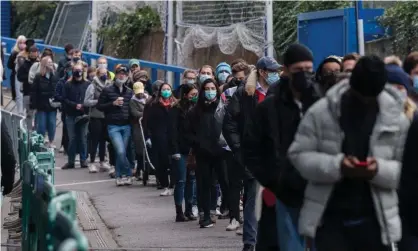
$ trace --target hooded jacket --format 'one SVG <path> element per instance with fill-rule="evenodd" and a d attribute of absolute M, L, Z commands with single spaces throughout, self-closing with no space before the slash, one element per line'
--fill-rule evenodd
<path fill-rule="evenodd" d="M 324 98 L 314 104 L 304 117 L 298 129 L 295 139 L 288 152 L 289 160 L 308 182 L 305 192 L 304 203 L 300 213 L 299 226 L 300 233 L 306 236 L 314 237 L 336 182 L 341 180 L 340 166 L 344 155 L 340 152 L 344 136 L 339 124 L 341 97 L 350 87 L 347 80 L 336 85 L 329 90 Z M 389 244 L 387 240 L 389 238 L 391 242 L 398 242 L 401 237 L 401 224 L 398 211 L 398 205 L 397 190 L 401 168 L 400 161 L 402 157 L 404 142 L 410 122 L 403 111 L 404 103 L 398 93 L 388 85 L 378 96 L 379 112 L 370 139 L 370 155 L 377 159 L 378 172 L 370 181 L 371 191 L 376 214 L 382 231 L 382 240 L 385 245 Z"/>
<path fill-rule="evenodd" d="M 143 156 L 144 144 L 142 136 L 141 127 L 139 123 L 139 119 L 143 117 L 146 102 L 149 97 L 150 96 L 145 93 L 144 92 L 144 97 L 140 99 L 139 99 L 134 95 L 130 101 L 129 105 L 129 109 L 130 115 L 132 122 L 132 128 L 133 138 L 135 146 L 136 155 Z"/>
<path fill-rule="evenodd" d="M 104 113 L 96 108 L 97 103 L 101 93 L 103 89 L 111 85 L 113 83 L 109 80 L 104 81 L 106 82 L 102 82 L 96 75 L 87 89 L 84 101 L 84 106 L 90 108 L 90 117 L 95 118 L 103 118 L 105 117 Z"/>

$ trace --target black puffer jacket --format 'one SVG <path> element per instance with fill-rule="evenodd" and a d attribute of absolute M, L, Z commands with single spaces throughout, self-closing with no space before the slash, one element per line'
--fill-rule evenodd
<path fill-rule="evenodd" d="M 39 111 L 43 111 L 47 112 L 56 110 L 56 108 L 51 107 L 49 99 L 54 99 L 56 87 L 57 83 L 59 80 L 57 73 L 55 74 L 51 74 L 49 78 L 42 76 L 38 73 L 35 77 L 31 88 L 30 103 L 31 109 L 35 109 Z"/>
<path fill-rule="evenodd" d="M 187 117 L 189 113 L 193 107 L 193 105 L 190 101 L 182 100 L 171 109 L 170 113 L 171 127 L 169 132 L 170 146 L 170 151 L 171 155 L 179 153 L 182 154 L 188 154 L 191 147 L 186 137 L 188 128 L 189 128 Z"/>
<path fill-rule="evenodd" d="M 79 110 L 76 109 L 77 104 L 83 104 L 84 102 L 85 95 L 87 88 L 90 83 L 87 81 L 82 79 L 81 81 L 77 81 L 73 79 L 64 84 L 62 95 L 64 105 L 64 109 L 65 113 L 69 116 L 79 116 L 83 115 L 87 112 L 83 109 Z"/>
<path fill-rule="evenodd" d="M 123 84 L 122 91 L 120 89 L 116 84 L 113 84 L 105 88 L 104 88 L 100 95 L 96 108 L 104 112 L 105 114 L 105 119 L 108 125 L 130 125 L 129 114 L 129 104 L 131 99 L 133 95 L 133 91 L 129 88 L 124 85 Z M 123 101 L 124 101 L 122 106 L 116 106 L 112 103 L 119 97 L 123 97 Z"/>
<path fill-rule="evenodd" d="M 243 139 L 242 150 L 243 158 L 247 167 L 258 181 L 265 187 L 272 191 L 285 205 L 292 207 L 299 208 L 302 204 L 306 182 L 291 164 L 287 156 L 287 151 L 293 141 L 296 132 L 301 118 L 301 114 L 305 112 L 312 103 L 310 101 L 303 105 L 302 111 L 294 101 L 290 88 L 290 84 L 288 80 L 281 80 L 280 84 L 276 86 L 275 93 L 269 96 L 256 107 L 254 119 L 249 121 Z"/>
<path fill-rule="evenodd" d="M 13 148 L 12 140 L 9 131 L 10 130 L 7 126 L 4 117 L 1 120 L 1 185 L 4 189 L 3 191 L 3 195 L 9 194 L 12 190 L 15 177 L 15 173 L 16 159 L 14 155 Z"/>

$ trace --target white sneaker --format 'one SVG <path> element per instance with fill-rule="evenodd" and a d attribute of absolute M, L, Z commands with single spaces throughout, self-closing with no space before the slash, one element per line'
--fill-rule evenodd
<path fill-rule="evenodd" d="M 223 214 L 221 213 L 219 208 L 217 208 L 216 210 L 216 214 L 215 212 L 216 216 L 220 216 Z"/>
<path fill-rule="evenodd" d="M 100 162 L 100 171 L 103 172 L 109 171 L 111 169 L 110 165 L 109 165 L 105 162 Z"/>
<path fill-rule="evenodd" d="M 132 185 L 132 177 L 126 177 L 124 183 L 124 185 L 128 186 Z"/>
<path fill-rule="evenodd" d="M 244 229 L 240 228 L 236 230 L 236 235 L 242 236 L 243 234 L 243 230 Z"/>
<path fill-rule="evenodd" d="M 114 166 L 110 166 L 112 167 L 110 168 L 108 173 L 111 178 L 114 178 L 115 176 L 115 170 Z"/>
<path fill-rule="evenodd" d="M 240 223 L 235 219 L 232 219 L 232 220 L 226 228 L 226 231 L 235 231 L 240 227 Z"/>
<path fill-rule="evenodd" d="M 51 143 L 50 142 L 49 147 L 55 150 L 56 149 L 56 145 L 55 145 Z"/>
<path fill-rule="evenodd" d="M 196 205 L 192 207 L 192 212 L 193 216 L 198 217 L 199 213 L 198 211 L 198 207 Z"/>
<path fill-rule="evenodd" d="M 98 172 L 97 168 L 94 164 L 90 164 L 89 167 L 89 172 L 92 173 L 97 173 Z"/>
<path fill-rule="evenodd" d="M 159 195 L 162 196 L 171 196 L 172 194 L 172 193 L 171 189 L 167 188 L 163 189 L 165 190 Z"/>
<path fill-rule="evenodd" d="M 116 178 L 116 185 L 119 186 L 123 186 L 124 184 L 123 180 L 121 179 L 123 178 Z"/>
<path fill-rule="evenodd" d="M 59 153 L 64 153 L 64 149 L 62 145 L 59 150 Z"/>

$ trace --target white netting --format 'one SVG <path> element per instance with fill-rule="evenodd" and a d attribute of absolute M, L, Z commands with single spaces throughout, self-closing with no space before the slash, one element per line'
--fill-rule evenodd
<path fill-rule="evenodd" d="M 249 51 L 254 52 L 257 56 L 262 56 L 264 52 L 266 32 L 265 27 L 265 1 L 259 1 L 184 1 L 177 5 L 177 14 L 180 18 L 180 23 L 177 23 L 178 28 L 177 39 L 178 64 L 186 65 L 192 55 L 195 48 L 206 48 L 214 45 L 218 45 L 221 52 L 228 55 L 233 54 L 239 45 Z"/>

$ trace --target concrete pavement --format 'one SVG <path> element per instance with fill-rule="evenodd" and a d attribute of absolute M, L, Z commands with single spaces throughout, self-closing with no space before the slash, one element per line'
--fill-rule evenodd
<path fill-rule="evenodd" d="M 80 223 L 93 248 L 108 248 L 108 250 L 170 250 L 174 251 L 187 250 L 226 250 L 236 251 L 242 248 L 241 237 L 235 235 L 235 232 L 228 232 L 224 230 L 230 221 L 219 219 L 214 228 L 200 230 L 197 221 L 181 223 L 175 223 L 174 196 L 164 197 L 159 196 L 160 191 L 152 186 L 144 187 L 139 181 L 129 187 L 116 187 L 114 180 L 109 178 L 106 173 L 89 174 L 87 169 L 81 169 L 77 166 L 75 170 L 60 170 L 66 161 L 66 156 L 56 152 L 55 183 L 58 189 L 77 191 L 78 207 L 77 212 Z M 62 133 L 62 124 L 57 127 L 55 144 L 59 147 Z M 59 122 L 60 115 L 57 116 Z"/>

